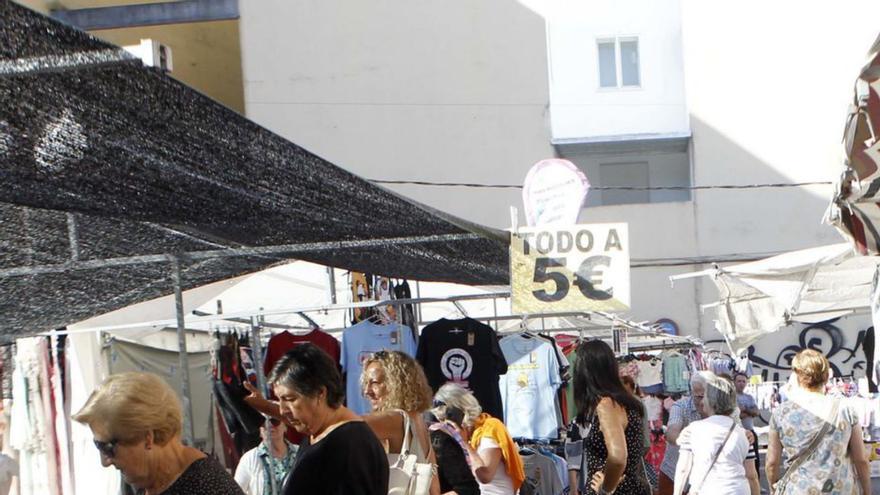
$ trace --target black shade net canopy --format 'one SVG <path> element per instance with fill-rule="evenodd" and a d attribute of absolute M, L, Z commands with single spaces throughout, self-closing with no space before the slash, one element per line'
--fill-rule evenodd
<path fill-rule="evenodd" d="M 482 285 L 508 283 L 507 232 L 486 228 L 443 214 L 370 183 L 288 141 L 142 62 L 117 47 L 7 0 L 0 0 L 0 329 L 0 341 L 54 329 L 172 291 L 171 259 L 180 260 L 183 290 L 262 269 L 290 259 L 300 259 L 336 267 L 394 277 Z"/>

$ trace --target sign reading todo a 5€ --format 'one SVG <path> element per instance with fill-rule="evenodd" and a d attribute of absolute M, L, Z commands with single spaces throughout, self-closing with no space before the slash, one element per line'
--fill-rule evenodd
<path fill-rule="evenodd" d="M 512 308 L 515 313 L 526 314 L 583 311 L 627 311 L 630 306 L 630 269 L 628 225 L 624 223 L 590 224 L 571 226 L 551 226 L 520 229 L 518 233 L 512 234 L 510 247 Z"/>

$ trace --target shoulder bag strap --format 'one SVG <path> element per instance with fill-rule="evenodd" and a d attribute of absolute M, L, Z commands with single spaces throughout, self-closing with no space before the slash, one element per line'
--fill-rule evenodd
<path fill-rule="evenodd" d="M 403 441 L 401 448 L 401 455 L 407 455 L 410 453 L 411 441 L 411 429 L 412 431 L 411 423 L 411 419 L 406 411 L 398 409 L 397 412 L 399 412 L 403 417 L 404 436 Z"/>
<path fill-rule="evenodd" d="M 809 445 L 796 455 L 791 458 L 789 465 L 785 472 L 776 483 L 777 488 L 776 492 L 785 485 L 788 477 L 797 470 L 800 466 L 818 447 L 822 440 L 828 433 L 832 427 L 832 423 L 836 422 L 840 403 L 840 400 L 835 400 L 831 412 L 830 416 L 824 423 L 820 430 L 811 441 Z"/>
<path fill-rule="evenodd" d="M 732 424 L 725 437 L 721 444 L 719 446 L 715 453 L 708 469 L 705 473 L 703 477 L 696 489 L 692 489 L 689 493 L 699 493 L 699 489 L 701 488 L 715 464 L 736 426 L 736 421 L 731 418 Z"/>

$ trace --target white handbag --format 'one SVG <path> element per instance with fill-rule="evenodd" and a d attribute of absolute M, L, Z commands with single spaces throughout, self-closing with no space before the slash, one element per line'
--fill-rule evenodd
<path fill-rule="evenodd" d="M 404 438 L 400 454 L 388 454 L 388 459 L 390 471 L 388 495 L 429 495 L 433 474 L 433 465 L 429 462 L 419 462 L 417 456 L 410 452 L 411 440 L 411 421 L 409 415 L 403 411 L 398 411 L 404 416 Z"/>

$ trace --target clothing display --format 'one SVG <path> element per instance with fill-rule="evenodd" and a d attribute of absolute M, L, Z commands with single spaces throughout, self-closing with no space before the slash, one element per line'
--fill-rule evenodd
<path fill-rule="evenodd" d="M 352 421 L 338 426 L 317 443 L 310 445 L 307 437 L 300 447 L 295 464 L 284 487 L 283 495 L 317 494 L 328 495 L 388 495 L 389 469 L 387 455 L 372 430 L 363 421 Z"/>
<path fill-rule="evenodd" d="M 376 352 L 383 350 L 401 351 L 411 356 L 415 354 L 416 349 L 412 334 L 406 327 L 396 323 L 381 325 L 366 320 L 346 329 L 343 333 L 340 362 L 346 381 L 346 406 L 356 414 L 363 415 L 371 412 L 371 406 L 362 393 L 360 381 L 363 368 L 363 362 Z"/>
<path fill-rule="evenodd" d="M 445 383 L 451 382 L 459 384 L 472 391 L 484 411 L 494 417 L 503 418 L 504 413 L 499 385 L 499 376 L 508 372 L 508 366 L 494 330 L 485 324 L 469 318 L 455 320 L 441 319 L 425 327 L 420 337 L 416 359 L 423 366 L 429 384 L 435 393 Z"/>
<path fill-rule="evenodd" d="M 540 439 L 558 438 L 558 430 L 561 425 L 557 413 L 555 394 L 562 382 L 559 373 L 556 351 L 550 343 L 531 334 L 523 333 L 505 337 L 499 343 L 508 365 L 508 371 L 499 381 L 504 409 L 504 421 L 511 436 L 515 438 Z"/>
<path fill-rule="evenodd" d="M 662 360 L 657 358 L 652 358 L 650 359 L 637 362 L 639 369 L 639 373 L 637 383 L 640 388 L 645 389 L 663 384 L 663 376 L 662 372 L 663 364 Z"/>
<path fill-rule="evenodd" d="M 671 353 L 664 353 L 662 358 L 663 368 L 663 378 L 664 388 L 666 393 L 680 393 L 687 392 L 689 388 L 690 373 L 688 367 L 687 359 L 680 353 L 675 352 Z"/>
<path fill-rule="evenodd" d="M 268 377 L 276 362 L 288 352 L 295 347 L 304 343 L 311 343 L 324 350 L 335 362 L 340 363 L 341 347 L 339 341 L 335 338 L 319 329 L 314 329 L 304 334 L 298 334 L 285 331 L 278 333 L 271 337 L 266 347 L 264 362 L 264 374 Z"/>
<path fill-rule="evenodd" d="M 550 458 L 534 451 L 526 449 L 519 451 L 523 462 L 525 475 L 525 479 L 519 491 L 520 495 L 561 495 L 564 489 L 559 474 L 556 462 Z"/>
<path fill-rule="evenodd" d="M 247 338 L 232 332 L 223 334 L 216 333 L 213 353 L 213 391 L 216 402 L 223 417 L 223 422 L 234 443 L 236 453 L 239 458 L 243 453 L 256 447 L 261 442 L 259 430 L 264 421 L 263 415 L 250 407 L 244 400 L 249 394 L 242 384 L 247 380 L 242 364 L 240 348 L 247 346 Z M 235 465 L 227 465 L 230 469 L 234 469 Z"/>

